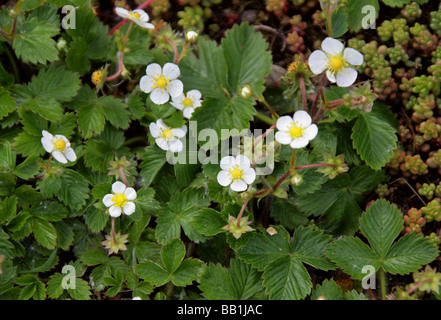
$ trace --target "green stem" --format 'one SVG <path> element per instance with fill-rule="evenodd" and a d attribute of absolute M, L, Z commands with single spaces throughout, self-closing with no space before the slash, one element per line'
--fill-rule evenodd
<path fill-rule="evenodd" d="M 270 125 L 274 125 L 275 122 L 274 119 L 271 118 L 263 114 L 264 113 L 257 112 L 255 115 L 255 117 L 264 122 Z"/>
<path fill-rule="evenodd" d="M 382 300 L 386 300 L 387 289 L 386 286 L 386 278 L 384 269 L 381 266 L 380 269 L 380 276 L 381 288 L 381 292 Z"/>
<path fill-rule="evenodd" d="M 15 78 L 16 83 L 18 83 L 20 82 L 20 78 L 17 66 L 14 59 L 13 55 L 12 55 L 10 47 L 7 45 L 6 44 L 6 49 L 5 51 L 12 66 L 13 70 L 13 71 Z"/>

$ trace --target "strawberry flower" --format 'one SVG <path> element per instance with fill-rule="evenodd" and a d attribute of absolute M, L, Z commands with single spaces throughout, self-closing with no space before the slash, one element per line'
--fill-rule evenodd
<path fill-rule="evenodd" d="M 126 187 L 125 183 L 118 181 L 112 184 L 112 193 L 104 196 L 103 201 L 104 205 L 109 208 L 109 213 L 111 217 L 119 217 L 123 213 L 127 215 L 131 215 L 135 210 L 135 203 L 133 202 L 137 197 L 137 193 L 134 189 L 130 187 Z"/>
<path fill-rule="evenodd" d="M 238 155 L 237 157 L 229 156 L 222 158 L 220 162 L 220 166 L 222 170 L 218 173 L 217 178 L 219 184 L 225 187 L 228 186 L 234 191 L 239 192 L 245 191 L 248 187 L 248 185 L 253 183 L 256 178 L 256 172 L 251 166 L 250 160 L 247 156 L 243 155 Z"/>
<path fill-rule="evenodd" d="M 150 29 L 154 29 L 154 25 L 150 23 L 148 23 L 149 19 L 149 15 L 143 10 L 139 9 L 136 9 L 132 11 L 130 11 L 120 7 L 116 7 L 118 8 L 115 8 L 115 13 L 119 16 L 124 19 L 128 19 L 134 22 L 138 25 L 143 28 Z"/>
<path fill-rule="evenodd" d="M 76 161 L 77 157 L 74 151 L 71 147 L 70 141 L 66 137 L 62 135 L 53 135 L 47 131 L 43 129 L 42 134 L 41 142 L 43 147 L 47 152 L 51 153 L 54 158 L 61 163 L 65 164 L 69 161 Z"/>
<path fill-rule="evenodd" d="M 184 137 L 187 132 L 187 126 L 185 125 L 179 128 L 171 128 L 166 125 L 165 124 L 162 119 L 158 119 L 156 122 L 152 122 L 149 126 L 150 132 L 155 139 L 156 144 L 162 149 L 166 151 L 170 150 L 172 152 L 178 152 L 182 151 L 183 147 L 183 143 L 179 139 Z"/>
<path fill-rule="evenodd" d="M 334 83 L 336 82 L 339 87 L 349 87 L 354 83 L 359 73 L 351 66 L 357 66 L 362 65 L 364 59 L 362 54 L 353 48 L 346 48 L 345 50 L 343 43 L 338 40 L 328 37 L 322 42 L 321 46 L 322 50 L 315 50 L 310 56 L 308 62 L 310 69 L 315 74 L 320 74 L 325 71 L 327 76 L 328 80 Z"/>
<path fill-rule="evenodd" d="M 201 106 L 202 101 L 201 98 L 202 96 L 200 91 L 195 89 L 191 90 L 185 94 L 181 94 L 181 95 L 177 97 L 173 97 L 172 100 L 171 104 L 176 108 L 182 111 L 185 118 L 190 119 L 195 109 Z"/>
<path fill-rule="evenodd" d="M 140 79 L 140 89 L 146 93 L 150 93 L 150 99 L 156 104 L 160 105 L 169 101 L 170 97 L 179 97 L 183 92 L 183 85 L 181 81 L 177 79 L 180 75 L 180 69 L 176 64 L 170 63 L 165 63 L 163 67 L 156 63 L 152 63 L 146 67 L 146 75 Z"/>
<path fill-rule="evenodd" d="M 300 149 L 306 147 L 312 139 L 313 140 L 317 135 L 318 133 L 318 128 L 316 124 L 311 124 L 312 120 L 309 114 L 306 111 L 300 110 L 295 113 L 293 117 L 288 116 L 284 116 L 280 117 L 277 121 L 276 126 L 279 131 L 276 133 L 275 138 L 280 144 L 287 145 L 289 144 L 293 149 Z"/>

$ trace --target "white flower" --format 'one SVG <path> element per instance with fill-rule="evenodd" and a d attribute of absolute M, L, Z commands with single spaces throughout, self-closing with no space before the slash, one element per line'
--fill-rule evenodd
<path fill-rule="evenodd" d="M 320 74 L 326 70 L 327 78 L 333 83 L 337 82 L 337 85 L 341 87 L 347 87 L 352 85 L 356 80 L 358 72 L 349 66 L 357 66 L 362 65 L 364 59 L 362 54 L 353 48 L 346 48 L 345 50 L 343 43 L 338 40 L 328 37 L 322 42 L 321 46 L 322 50 L 315 50 L 310 56 L 308 61 L 311 71 L 315 74 Z"/>
<path fill-rule="evenodd" d="M 169 150 L 172 152 L 178 152 L 182 151 L 183 147 L 183 143 L 178 139 L 184 137 L 187 132 L 187 126 L 185 125 L 180 128 L 171 128 L 166 125 L 162 120 L 163 119 L 158 119 L 155 124 L 153 121 L 149 126 L 150 132 L 155 139 L 157 145 L 162 149 L 166 151 Z"/>
<path fill-rule="evenodd" d="M 135 210 L 135 205 L 133 201 L 137 198 L 137 194 L 134 188 L 128 187 L 123 183 L 119 181 L 112 184 L 112 194 L 108 194 L 103 198 L 103 202 L 105 206 L 109 208 L 109 212 L 110 216 L 115 217 L 119 217 L 122 212 L 127 215 L 131 215 Z"/>
<path fill-rule="evenodd" d="M 187 92 L 187 94 L 181 94 L 181 95 L 177 97 L 173 97 L 172 100 L 171 104 L 176 108 L 183 111 L 183 116 L 188 119 L 190 119 L 192 115 L 192 114 L 196 108 L 201 106 L 202 101 L 201 98 L 202 96 L 200 91 L 195 89 Z"/>
<path fill-rule="evenodd" d="M 151 93 L 149 98 L 156 104 L 163 104 L 169 101 L 170 96 L 172 97 L 177 97 L 183 93 L 183 85 L 181 81 L 176 79 L 180 76 L 180 69 L 176 64 L 170 63 L 166 63 L 162 68 L 158 63 L 154 63 L 147 66 L 146 71 L 146 75 L 140 79 L 140 86 L 141 90 L 147 93 Z"/>
<path fill-rule="evenodd" d="M 41 138 L 41 142 L 44 148 L 47 152 L 51 153 L 54 158 L 61 163 L 65 164 L 69 161 L 76 161 L 77 157 L 74 151 L 71 147 L 70 141 L 66 137 L 62 135 L 53 135 L 45 130 L 43 130 L 42 133 L 43 137 Z"/>
<path fill-rule="evenodd" d="M 228 156 L 222 158 L 220 162 L 220 166 L 222 170 L 218 173 L 217 178 L 219 184 L 225 187 L 230 185 L 230 187 L 233 191 L 240 192 L 245 191 L 249 184 L 253 183 L 256 177 L 255 170 L 251 166 L 250 160 L 247 156 L 241 155 L 236 156 L 238 157 Z"/>
<path fill-rule="evenodd" d="M 278 142 L 285 145 L 290 145 L 294 149 L 298 149 L 306 147 L 309 143 L 309 141 L 314 139 L 317 135 L 318 131 L 318 127 L 314 124 L 311 124 L 312 120 L 309 114 L 306 111 L 300 110 L 295 113 L 293 118 L 289 116 L 284 116 L 280 117 L 277 121 L 276 126 L 279 131 L 276 133 L 275 137 Z"/>
<path fill-rule="evenodd" d="M 149 19 L 149 16 L 144 10 L 138 9 L 131 11 L 125 9 L 120 7 L 116 7 L 115 10 L 116 14 L 121 17 L 125 19 L 128 19 L 134 22 L 140 26 L 144 28 L 150 29 L 154 29 L 154 25 L 150 23 L 148 23 Z"/>

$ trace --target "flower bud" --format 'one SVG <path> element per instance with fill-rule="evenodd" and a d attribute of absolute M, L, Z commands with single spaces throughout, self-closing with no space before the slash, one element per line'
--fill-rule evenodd
<path fill-rule="evenodd" d="M 240 95 L 241 97 L 246 99 L 251 97 L 253 93 L 252 87 L 250 85 L 247 85 L 243 86 L 240 92 Z"/>
<path fill-rule="evenodd" d="M 187 41 L 191 43 L 193 43 L 198 39 L 199 35 L 196 31 L 191 31 L 193 30 L 189 31 L 188 31 L 185 36 Z"/>
<path fill-rule="evenodd" d="M 297 173 L 291 177 L 291 184 L 297 187 L 303 184 L 304 181 L 303 176 L 303 175 Z"/>

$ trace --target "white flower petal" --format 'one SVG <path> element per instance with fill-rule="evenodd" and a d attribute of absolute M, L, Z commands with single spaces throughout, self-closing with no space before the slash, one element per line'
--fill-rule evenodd
<path fill-rule="evenodd" d="M 198 90 L 197 89 L 193 89 L 193 90 L 188 91 L 186 95 L 189 98 L 193 101 L 200 100 L 202 96 L 201 92 Z"/>
<path fill-rule="evenodd" d="M 172 97 L 172 101 L 171 104 L 179 110 L 182 110 L 184 108 L 183 101 L 185 99 L 185 95 L 184 94 L 180 94 L 182 95 Z"/>
<path fill-rule="evenodd" d="M 321 46 L 323 51 L 324 51 L 328 54 L 338 54 L 342 52 L 344 48 L 344 46 L 342 42 L 336 39 L 329 37 L 328 37 L 322 42 Z"/>
<path fill-rule="evenodd" d="M 328 70 L 326 73 L 327 77 L 330 82 L 335 83 L 337 81 L 334 75 L 331 71 Z"/>
<path fill-rule="evenodd" d="M 220 166 L 222 170 L 226 170 L 228 171 L 232 166 L 236 165 L 236 158 L 231 156 L 225 156 L 227 157 L 223 157 L 220 162 Z"/>
<path fill-rule="evenodd" d="M 171 96 L 173 97 L 181 95 L 183 92 L 183 83 L 179 80 L 173 80 L 171 81 L 170 81 L 168 86 L 167 89 L 170 95 Z"/>
<path fill-rule="evenodd" d="M 180 70 L 177 64 L 171 63 L 167 62 L 169 63 L 165 63 L 163 67 L 163 74 L 168 78 L 171 80 L 178 78 L 180 75 Z"/>
<path fill-rule="evenodd" d="M 168 102 L 170 97 L 168 92 L 165 90 L 161 88 L 155 88 L 150 94 L 150 99 L 156 104 L 161 105 L 167 102 L 167 100 Z"/>
<path fill-rule="evenodd" d="M 149 124 L 149 130 L 152 136 L 155 138 L 159 137 L 161 134 L 161 130 L 158 125 L 154 122 L 153 122 Z"/>
<path fill-rule="evenodd" d="M 143 28 L 148 29 L 154 29 L 154 25 L 148 22 L 144 22 L 136 19 L 132 19 L 132 21 L 133 21 L 138 25 Z"/>
<path fill-rule="evenodd" d="M 52 139 L 49 139 L 44 137 L 40 139 L 43 147 L 47 152 L 51 153 L 54 149 L 54 144 L 52 143 Z"/>
<path fill-rule="evenodd" d="M 115 203 L 112 200 L 112 198 L 115 196 L 112 194 L 106 194 L 108 195 L 104 196 L 103 200 L 102 200 L 104 205 L 107 207 L 109 207 L 113 205 Z"/>
<path fill-rule="evenodd" d="M 174 136 L 179 137 L 177 138 L 181 138 L 185 136 L 187 132 L 187 128 L 184 124 L 184 126 L 180 128 L 177 128 L 171 129 Z"/>
<path fill-rule="evenodd" d="M 286 131 L 290 129 L 288 128 L 292 125 L 293 121 L 293 118 L 289 116 L 283 116 L 278 118 L 276 125 L 277 129 L 281 131 Z"/>
<path fill-rule="evenodd" d="M 121 215 L 121 211 L 122 211 L 120 207 L 117 207 L 113 206 L 109 208 L 109 214 L 111 217 L 115 217 L 115 218 L 120 216 Z"/>
<path fill-rule="evenodd" d="M 233 191 L 240 192 L 245 191 L 247 189 L 248 185 L 242 180 L 237 180 L 239 181 L 234 181 L 230 186 L 230 187 Z"/>
<path fill-rule="evenodd" d="M 244 173 L 243 180 L 248 184 L 249 184 L 253 183 L 256 178 L 256 173 L 254 169 L 253 168 L 249 168 L 245 170 L 244 169 Z"/>
<path fill-rule="evenodd" d="M 162 75 L 162 69 L 160 65 L 156 63 L 151 63 L 153 64 L 148 65 L 146 69 L 146 75 L 154 77 L 158 77 L 158 76 Z"/>
<path fill-rule="evenodd" d="M 277 131 L 275 135 L 275 139 L 281 144 L 286 145 L 291 143 L 292 139 L 292 137 L 287 133 L 283 131 Z"/>
<path fill-rule="evenodd" d="M 156 143 L 161 149 L 166 151 L 169 150 L 169 145 L 167 141 L 163 138 L 159 138 L 155 140 Z"/>
<path fill-rule="evenodd" d="M 318 133 L 318 129 L 317 125 L 313 124 L 304 130 L 304 132 L 303 137 L 309 140 L 313 140 L 317 135 Z"/>
<path fill-rule="evenodd" d="M 134 203 L 132 202 L 128 202 L 124 205 L 123 210 L 124 214 L 129 215 L 130 215 L 135 212 L 136 207 Z"/>
<path fill-rule="evenodd" d="M 190 119 L 195 109 L 196 108 L 191 107 L 187 107 L 183 109 L 183 116 L 188 119 Z"/>
<path fill-rule="evenodd" d="M 162 119 L 158 119 L 156 122 L 157 126 L 162 130 L 168 128 L 168 126 L 166 126 Z"/>
<path fill-rule="evenodd" d="M 348 87 L 352 85 L 356 80 L 358 75 L 358 73 L 355 69 L 349 68 L 345 68 L 336 76 L 337 84 L 338 86 L 343 87 Z"/>
<path fill-rule="evenodd" d="M 116 182 L 112 184 L 112 192 L 115 194 L 119 193 L 123 194 L 126 189 L 126 188 L 125 184 L 119 181 L 116 181 Z"/>
<path fill-rule="evenodd" d="M 53 152 L 52 153 L 53 157 L 58 161 L 61 163 L 66 164 L 68 161 L 64 155 L 61 151 L 55 151 Z"/>
<path fill-rule="evenodd" d="M 45 139 L 52 140 L 53 136 L 52 134 L 45 130 L 42 130 L 42 135 Z"/>
<path fill-rule="evenodd" d="M 311 116 L 305 111 L 303 110 L 298 110 L 300 111 L 296 111 L 293 118 L 295 124 L 302 126 L 303 128 L 307 127 L 311 124 L 312 120 Z"/>
<path fill-rule="evenodd" d="M 177 139 L 174 140 L 169 142 L 169 150 L 172 152 L 179 152 L 183 150 L 183 144 L 181 140 Z"/>
<path fill-rule="evenodd" d="M 126 196 L 127 200 L 131 200 L 132 201 L 136 199 L 137 197 L 137 193 L 134 188 L 130 187 L 128 188 L 124 191 L 124 193 Z"/>
<path fill-rule="evenodd" d="M 69 147 L 65 149 L 64 154 L 67 159 L 72 162 L 76 161 L 77 157 L 74 150 L 71 148 Z"/>
<path fill-rule="evenodd" d="M 219 172 L 217 176 L 217 180 L 220 185 L 226 187 L 224 186 L 228 186 L 232 181 L 228 175 L 228 171 L 223 170 Z"/>
<path fill-rule="evenodd" d="M 362 54 L 358 51 L 352 48 L 346 48 L 344 51 L 344 57 L 346 61 L 352 65 L 358 66 L 363 64 L 364 58 Z"/>
<path fill-rule="evenodd" d="M 139 86 L 142 91 L 146 93 L 150 93 L 155 87 L 155 80 L 151 77 L 153 76 L 146 75 L 142 77 L 141 77 L 140 81 Z"/>
<path fill-rule="evenodd" d="M 251 164 L 251 162 L 249 158 L 247 156 L 243 155 L 238 155 L 235 160 L 236 160 L 236 164 L 239 165 L 240 168 L 244 170 L 250 168 Z"/>
<path fill-rule="evenodd" d="M 304 137 L 299 137 L 301 138 L 293 139 L 293 140 L 290 144 L 291 148 L 296 149 L 300 149 L 305 147 L 309 144 L 309 140 L 308 139 Z"/>
<path fill-rule="evenodd" d="M 129 11 L 125 9 L 120 7 L 116 7 L 115 9 L 115 13 L 119 16 L 125 19 L 129 18 Z"/>
<path fill-rule="evenodd" d="M 315 50 L 310 56 L 308 60 L 308 63 L 311 70 L 314 74 L 321 74 L 327 67 L 327 62 L 328 60 L 326 54 L 321 50 Z"/>

